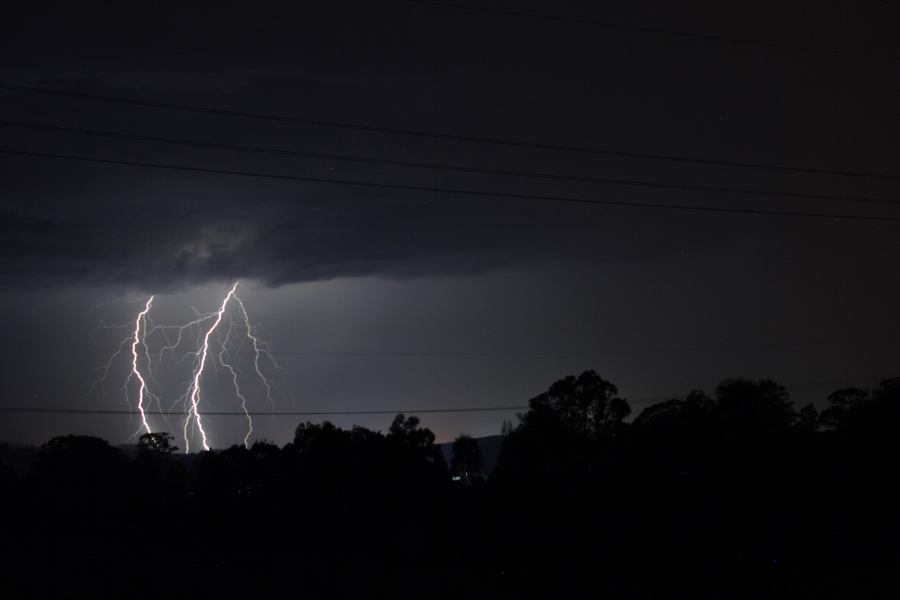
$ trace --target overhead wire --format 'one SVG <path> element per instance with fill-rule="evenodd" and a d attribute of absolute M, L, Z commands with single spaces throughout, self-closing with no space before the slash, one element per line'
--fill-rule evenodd
<path fill-rule="evenodd" d="M 0 120 L 0 127 L 15 128 L 36 131 L 77 135 L 85 137 L 123 140 L 145 143 L 158 143 L 189 147 L 235 151 L 269 155 L 343 161 L 394 167 L 426 169 L 484 175 L 516 177 L 580 183 L 594 183 L 623 186 L 653 187 L 686 191 L 718 192 L 756 196 L 773 196 L 800 199 L 806 199 L 875 204 L 900 204 L 900 200 L 861 196 L 747 188 L 738 188 L 731 186 L 680 184 L 665 182 L 651 182 L 609 177 L 574 175 L 533 171 L 477 167 L 417 161 L 406 161 L 351 155 L 305 151 L 261 146 L 215 142 L 112 131 Z"/>
<path fill-rule="evenodd" d="M 761 215 L 820 219 L 883 222 L 900 222 L 900 216 L 873 215 L 790 210 L 777 210 L 650 202 L 636 202 L 568 196 L 523 193 L 376 182 L 269 173 L 233 169 L 200 167 L 176 164 L 92 157 L 67 154 L 30 151 L 6 148 L 0 148 L 0 154 L 35 158 L 73 161 L 107 165 L 231 176 L 335 185 L 363 188 L 436 193 L 461 196 L 527 200 L 573 204 L 716 213 L 740 215 Z M 728 192 L 729 188 L 692 186 L 676 184 L 660 184 L 652 182 L 633 180 L 627 183 L 610 181 L 611 184 L 676 190 Z M 733 193 L 744 193 L 736 189 Z"/>
<path fill-rule="evenodd" d="M 869 171 L 819 168 L 748 161 L 740 161 L 644 152 L 635 152 L 621 149 L 547 143 L 496 137 L 460 134 L 309 118 L 167 102 L 160 102 L 19 84 L 0 82 L 0 89 L 25 93 L 74 98 L 84 100 L 210 115 L 349 130 L 361 132 L 409 136 L 455 142 L 462 142 L 531 149 L 646 160 L 775 171 L 820 175 L 900 181 L 900 174 Z"/>

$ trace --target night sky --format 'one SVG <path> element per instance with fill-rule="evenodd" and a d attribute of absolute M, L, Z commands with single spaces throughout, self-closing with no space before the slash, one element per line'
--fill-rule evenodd
<path fill-rule="evenodd" d="M 293 3 L 13 2 L 5 6 L 0 32 L 0 84 L 385 128 L 652 154 L 893 176 L 878 178 L 640 159 L 182 111 L 0 88 L 0 149 L 323 179 L 497 192 L 506 197 L 355 186 L 124 166 L 0 152 L 0 377 L 3 406 L 124 409 L 125 362 L 114 363 L 109 382 L 91 389 L 92 369 L 103 364 L 127 331 L 95 328 L 132 321 L 148 295 L 155 294 L 154 321 L 174 324 L 215 308 L 235 278 L 257 330 L 287 373 L 276 380 L 276 411 L 420 409 L 522 405 L 558 378 L 590 368 L 616 384 L 637 413 L 649 404 L 733 377 L 771 377 L 788 386 L 797 403 L 822 401 L 829 390 L 900 374 L 900 234 L 900 174 L 896 142 L 900 137 L 900 7 L 874 2 L 540 2 L 479 4 L 580 20 L 571 22 L 402 1 L 338 1 Z M 136 426 L 127 415 L 3 414 L 0 439 L 33 444 L 73 431 L 125 442 Z M 581 180 L 503 175 L 249 152 L 75 133 L 50 127 L 464 167 L 572 176 Z M 497 433 L 512 411 L 423 415 L 440 440 Z M 633 203 L 877 217 L 883 220 L 715 212 L 515 198 L 514 194 Z M 584 177 L 887 200 L 881 203 L 610 184 Z M 259 417 L 257 435 L 284 444 L 302 417 Z M 210 418 L 214 447 L 240 442 L 240 419 Z M 212 374 L 205 408 L 237 411 L 238 403 Z M 183 392 L 184 380 L 173 370 L 156 389 L 169 403 Z M 332 418 L 333 422 L 382 428 L 390 415 Z M 257 387 L 248 394 L 255 411 L 271 410 Z"/>

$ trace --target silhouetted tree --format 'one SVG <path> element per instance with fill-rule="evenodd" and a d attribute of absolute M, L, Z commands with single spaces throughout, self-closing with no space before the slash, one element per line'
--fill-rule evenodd
<path fill-rule="evenodd" d="M 156 433 L 146 433 L 140 436 L 138 442 L 138 449 L 139 453 L 148 453 L 169 454 L 179 449 L 174 443 L 174 438 L 171 434 L 164 432 L 158 432 Z"/>
<path fill-rule="evenodd" d="M 624 427 L 624 419 L 631 412 L 627 401 L 619 397 L 615 386 L 597 375 L 594 371 L 586 371 L 577 377 L 569 376 L 552 384 L 548 390 L 531 400 L 529 412 L 519 415 L 520 425 L 505 437 L 495 472 L 495 479 L 513 482 L 517 485 L 535 486 L 549 488 L 576 487 L 593 478 L 598 458 L 611 448 L 610 444 Z"/>
<path fill-rule="evenodd" d="M 863 389 L 851 387 L 852 388 L 842 388 L 832 393 L 827 397 L 828 405 L 821 413 L 821 422 L 822 426 L 828 429 L 839 429 L 842 425 L 849 411 L 869 399 L 869 392 Z"/>
<path fill-rule="evenodd" d="M 674 399 L 652 405 L 643 410 L 634 420 L 634 425 L 655 430 L 670 430 L 680 428 L 689 428 L 694 429 L 705 426 L 709 426 L 717 404 L 702 391 L 692 390 L 684 400 Z"/>
<path fill-rule="evenodd" d="M 67 510 L 80 511 L 84 514 L 101 515 L 103 511 L 117 511 L 122 506 L 121 500 L 128 492 L 125 485 L 128 460 L 123 452 L 110 446 L 108 442 L 96 437 L 77 435 L 66 435 L 52 438 L 41 447 L 32 475 L 46 500 L 58 506 L 65 506 Z"/>
<path fill-rule="evenodd" d="M 434 444 L 435 436 L 431 430 L 420 426 L 420 419 L 415 416 L 406 417 L 401 413 L 394 418 L 386 437 L 390 443 L 399 444 L 413 455 L 420 456 L 428 462 L 438 465 L 445 470 L 446 466 L 441 450 Z"/>
<path fill-rule="evenodd" d="M 596 437 L 613 430 L 621 424 L 631 411 L 627 401 L 619 397 L 617 388 L 611 383 L 601 378 L 593 371 L 586 371 L 577 377 L 570 376 L 556 382 L 545 392 L 534 398 L 530 402 L 531 409 L 536 412 L 547 410 L 556 415 L 565 426 L 575 432 L 592 437 Z"/>
<path fill-rule="evenodd" d="M 813 404 L 809 403 L 801 408 L 797 414 L 797 420 L 796 424 L 801 430 L 814 432 L 820 428 L 820 424 L 821 418 L 819 412 Z"/>
<path fill-rule="evenodd" d="M 452 447 L 452 453 L 451 472 L 455 477 L 459 477 L 464 482 L 469 484 L 482 478 L 483 460 L 480 444 L 477 440 L 467 435 L 460 435 L 455 440 Z"/>
<path fill-rule="evenodd" d="M 294 449 L 300 453 L 317 451 L 323 448 L 335 448 L 347 443 L 347 433 L 327 420 L 319 424 L 308 422 L 299 424 L 295 430 L 294 443 Z"/>
<path fill-rule="evenodd" d="M 433 433 L 428 428 L 420 428 L 420 419 L 415 416 L 406 417 L 402 413 L 396 415 L 388 431 L 388 437 L 402 442 L 409 447 L 421 448 L 425 448 L 433 444 L 435 438 Z"/>
<path fill-rule="evenodd" d="M 66 435 L 53 438 L 42 446 L 35 469 L 39 476 L 51 479 L 57 484 L 69 485 L 81 488 L 104 485 L 119 476 L 127 464 L 127 459 L 123 452 L 110 446 L 107 441 L 96 437 L 77 435 Z"/>
<path fill-rule="evenodd" d="M 838 428 L 848 434 L 865 441 L 867 445 L 875 444 L 888 445 L 898 440 L 897 429 L 900 424 L 900 378 L 884 379 L 868 396 L 864 396 L 855 391 L 848 393 L 840 393 L 836 399 L 834 394 L 828 398 L 832 403 L 831 408 L 839 406 Z"/>
<path fill-rule="evenodd" d="M 186 473 L 182 463 L 173 460 L 172 453 L 178 449 L 171 434 L 161 432 L 157 433 L 147 433 L 140 436 L 138 442 L 138 453 L 131 469 L 134 490 L 140 501 L 152 504 L 160 504 L 173 503 L 186 489 Z"/>
<path fill-rule="evenodd" d="M 0 493 L 4 496 L 10 493 L 11 490 L 15 487 L 18 482 L 18 478 L 13 470 L 0 461 Z M 2 502 L 1 498 L 0 502 Z"/>
<path fill-rule="evenodd" d="M 769 379 L 755 381 L 747 379 L 727 379 L 716 387 L 717 410 L 723 426 L 729 431 L 750 434 L 765 434 L 787 431 L 794 423 L 796 416 L 789 394 L 784 387 Z"/>

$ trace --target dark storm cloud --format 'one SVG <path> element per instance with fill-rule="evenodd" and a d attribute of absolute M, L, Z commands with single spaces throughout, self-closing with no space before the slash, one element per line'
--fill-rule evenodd
<path fill-rule="evenodd" d="M 856 111 L 856 126 L 871 129 L 870 144 L 848 157 L 841 135 L 819 124 L 834 107 L 821 101 L 824 72 L 838 68 L 844 88 L 877 77 L 868 65 L 773 60 L 763 52 L 714 52 L 693 42 L 613 35 L 527 20 L 505 20 L 400 3 L 312 3 L 245 10 L 243 3 L 181 4 L 174 13 L 156 2 L 103 9 L 83 3 L 14 4 L 2 30 L 3 78 L 52 87 L 127 97 L 412 128 L 574 144 L 657 150 L 664 153 L 773 160 L 802 146 L 799 163 L 832 153 L 876 171 L 890 128 L 869 122 L 881 111 L 868 108 Z M 500 266 L 564 260 L 596 262 L 721 249 L 743 235 L 760 236 L 758 222 L 727 217 L 566 205 L 268 181 L 5 156 L 0 161 L 0 271 L 5 285 L 110 284 L 160 288 L 245 276 L 274 284 L 366 274 L 406 277 L 482 272 Z M 502 148 L 206 116 L 3 91 L 0 100 L 4 120 L 411 160 L 667 181 L 809 189 L 804 181 L 742 170 L 723 171 Z M 297 160 L 2 128 L 3 147 L 27 150 L 306 176 L 623 200 L 760 206 L 758 199 L 459 175 L 319 160 Z M 797 231 L 803 224 L 766 222 L 764 227 Z M 674 28 L 693 17 L 663 12 Z M 622 9 L 615 17 L 625 22 L 647 15 Z M 725 20 L 736 30 L 760 23 Z M 857 192 L 847 184 L 833 182 L 833 191 Z M 835 103 L 858 102 L 839 94 Z"/>
<path fill-rule="evenodd" d="M 66 183 L 74 175 L 63 165 L 49 165 L 47 181 L 7 193 L 16 200 L 0 214 L 0 242 L 4 251 L 0 263 L 6 285 L 87 283 L 136 285 L 157 289 L 238 277 L 253 278 L 275 284 L 369 274 L 403 277 L 481 272 L 500 266 L 585 257 L 600 261 L 651 254 L 678 246 L 683 240 L 661 221 L 656 225 L 656 234 L 642 244 L 630 244 L 628 215 L 575 207 L 546 213 L 546 207 L 452 197 L 431 199 L 403 193 L 337 191 L 316 186 L 303 190 L 203 181 L 166 177 L 164 184 L 152 174 L 106 173 L 102 190 L 93 193 L 71 189 Z"/>

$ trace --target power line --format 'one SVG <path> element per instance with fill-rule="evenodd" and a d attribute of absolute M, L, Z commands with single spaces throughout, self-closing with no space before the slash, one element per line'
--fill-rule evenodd
<path fill-rule="evenodd" d="M 350 130 L 371 133 L 377 133 L 502 146 L 647 160 L 652 160 L 688 164 L 694 164 L 809 174 L 900 181 L 900 175 L 886 173 L 802 167 L 764 163 L 711 159 L 580 146 L 555 144 L 492 137 L 455 134 L 315 119 L 183 104 L 149 101 L 0 82 L 0 89 L 29 93 L 75 98 L 85 100 L 212 115 Z"/>
<path fill-rule="evenodd" d="M 0 121 L 0 127 L 7 127 L 48 132 L 133 141 L 159 143 L 191 147 L 218 149 L 272 155 L 334 160 L 398 167 L 428 169 L 475 174 L 508 176 L 560 181 L 630 186 L 637 185 L 645 186 L 652 185 L 646 182 L 606 177 L 567 175 L 554 173 L 475 167 L 425 162 L 396 160 L 328 153 L 301 151 L 269 147 L 214 142 L 119 132 L 8 121 Z M 692 191 L 717 192 L 757 196 L 775 196 L 791 198 L 879 204 L 900 204 L 899 200 L 855 196 L 741 188 L 662 183 L 653 183 L 660 188 Z"/>
<path fill-rule="evenodd" d="M 720 213 L 726 214 L 759 215 L 840 220 L 852 220 L 882 222 L 900 222 L 900 217 L 800 211 L 780 211 L 763 209 L 719 207 L 704 205 L 694 205 L 591 199 L 565 196 L 528 194 L 430 186 L 397 184 L 266 173 L 242 170 L 198 167 L 173 164 L 88 157 L 64 154 L 37 152 L 0 148 L 0 154 L 38 158 L 45 158 L 110 165 L 209 174 L 325 184 L 367 188 L 475 196 L 493 198 L 528 200 L 576 204 Z M 721 192 L 743 194 L 743 190 L 717 187 L 689 186 L 674 184 L 662 184 L 635 180 L 628 183 L 610 180 L 610 184 L 650 188 L 692 191 Z"/>
<path fill-rule="evenodd" d="M 242 411 L 204 411 L 202 416 L 233 416 L 237 417 L 254 416 L 332 416 L 365 415 L 425 414 L 497 412 L 520 410 L 528 410 L 530 405 L 500 405 L 499 406 L 402 409 L 352 410 L 318 411 L 250 411 L 246 413 Z M 0 413 L 11 414 L 52 414 L 75 415 L 125 415 L 132 416 L 137 414 L 134 410 L 124 409 L 85 409 L 62 407 L 46 407 L 0 406 Z M 784 388 L 792 388 L 854 383 L 869 381 L 873 378 L 890 377 L 896 373 L 816 380 L 783 384 Z M 659 396 L 627 399 L 634 404 L 645 404 L 649 402 L 660 402 L 680 396 L 678 393 L 665 396 Z M 145 414 L 153 416 L 186 416 L 193 414 L 186 411 L 174 411 L 144 410 Z"/>
<path fill-rule="evenodd" d="M 528 405 L 512 405 L 506 406 L 451 408 L 379 410 L 308 411 L 250 411 L 246 413 L 242 411 L 203 411 L 202 416 L 235 416 L 244 417 L 248 415 L 253 416 L 308 416 L 353 415 L 414 414 L 447 413 L 494 412 L 529 409 Z M 35 414 L 103 415 L 134 415 L 136 411 L 123 409 L 83 409 L 56 407 L 42 407 L 0 406 L 0 413 Z M 155 416 L 187 416 L 194 413 L 184 411 L 174 411 L 170 412 L 145 410 L 144 414 Z"/>
<path fill-rule="evenodd" d="M 271 349 L 267 352 L 274 356 L 374 358 L 531 358 L 577 356 L 598 356 L 631 353 L 644 354 L 667 353 L 740 351 L 767 351 L 775 349 L 787 349 L 834 346 L 866 347 L 879 344 L 898 344 L 898 334 L 887 337 L 847 339 L 813 339 L 790 341 L 777 343 L 697 345 L 679 346 L 609 346 L 604 348 L 521 351 L 459 351 L 437 350 L 426 351 L 406 350 L 321 350 Z M 69 347 L 96 350 L 116 350 L 118 345 L 103 345 L 83 343 L 69 344 Z M 235 350 L 235 354 L 252 356 L 256 353 L 252 350 Z M 39 342 L 24 342 L 30 346 L 45 346 Z M 133 328 L 133 322 L 119 326 Z"/>
<path fill-rule="evenodd" d="M 900 56 L 870 52 L 836 49 L 818 46 L 812 46 L 709 33 L 693 32 L 599 21 L 585 18 L 555 15 L 483 6 L 468 5 L 428 0 L 405 0 L 413 4 L 498 15 L 534 19 L 636 33 L 702 40 L 709 42 L 723 42 L 728 44 L 747 45 L 770 49 L 795 51 L 872 59 L 900 60 Z"/>
<path fill-rule="evenodd" d="M 884 344 L 897 344 L 897 337 L 864 340 L 802 341 L 779 344 L 696 346 L 624 347 L 612 347 L 605 349 L 576 350 L 501 352 L 460 352 L 440 351 L 422 352 L 400 351 L 311 351 L 289 350 L 271 350 L 270 354 L 277 356 L 339 357 L 384 358 L 530 358 L 577 356 L 599 356 L 630 353 L 641 354 L 655 354 L 692 352 L 761 351 L 812 347 Z M 250 350 L 238 352 L 238 354 L 254 355 Z"/>

